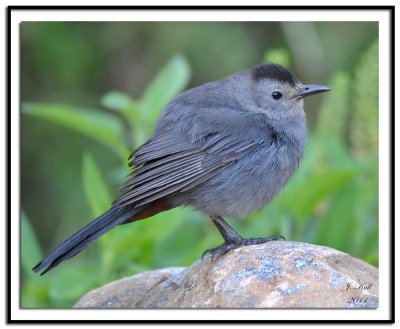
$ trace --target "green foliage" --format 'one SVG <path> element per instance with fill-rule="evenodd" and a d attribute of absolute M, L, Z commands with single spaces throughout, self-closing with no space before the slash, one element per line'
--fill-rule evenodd
<path fill-rule="evenodd" d="M 318 133 L 324 135 L 333 135 L 338 136 L 344 143 L 348 137 L 353 154 L 357 157 L 361 158 L 371 154 L 376 154 L 378 150 L 378 84 L 379 80 L 378 71 L 378 43 L 376 40 L 362 56 L 353 73 L 355 77 L 352 79 L 349 73 L 343 72 L 336 73 L 332 78 L 329 83 L 333 92 L 326 96 L 321 106 L 322 110 L 319 116 L 318 125 Z"/>
<path fill-rule="evenodd" d="M 302 202 L 289 202 L 286 207 L 292 212 L 294 216 L 300 220 L 306 220 L 319 203 L 337 191 L 352 178 L 355 173 L 355 170 L 347 170 L 331 169 L 331 170 L 313 174 L 309 176 L 307 180 L 290 190 L 294 199 L 297 195 L 301 195 Z"/>
<path fill-rule="evenodd" d="M 121 138 L 121 124 L 116 117 L 104 112 L 97 110 L 89 110 L 61 104 L 24 103 L 22 105 L 22 113 L 35 116 L 64 126 L 86 135 L 91 138 L 107 146 L 122 159 L 125 159 L 128 153 L 128 149 L 120 143 Z"/>
<path fill-rule="evenodd" d="M 170 60 L 149 85 L 146 89 L 141 99 L 136 101 L 131 99 L 129 96 L 122 93 L 113 91 L 104 95 L 101 100 L 102 105 L 108 108 L 121 112 L 128 121 L 132 129 L 133 135 L 132 137 L 134 146 L 137 147 L 142 144 L 151 133 L 155 122 L 159 115 L 163 107 L 185 88 L 190 78 L 190 68 L 185 58 L 181 55 L 176 55 Z"/>
<path fill-rule="evenodd" d="M 139 104 L 140 112 L 144 115 L 143 119 L 147 122 L 154 122 L 158 117 L 158 115 L 164 106 L 172 100 L 177 94 L 183 90 L 189 81 L 190 75 L 190 70 L 189 65 L 184 57 L 180 55 L 177 55 L 164 67 L 146 89 L 144 94 Z M 147 132 L 151 134 L 151 131 Z"/>
<path fill-rule="evenodd" d="M 378 158 L 376 153 L 377 137 L 377 82 L 368 87 L 368 97 L 364 91 L 350 88 L 363 81 L 372 81 L 377 78 L 375 70 L 370 71 L 366 68 L 375 64 L 376 48 L 372 47 L 366 53 L 353 75 L 340 72 L 334 75 L 329 83 L 333 91 L 324 97 L 316 128 L 311 131 L 299 170 L 284 190 L 269 206 L 241 221 L 235 221 L 231 224 L 245 236 L 267 236 L 280 233 L 290 240 L 298 240 L 325 245 L 341 250 L 378 265 Z M 22 228 L 22 260 L 23 282 L 22 307 L 70 307 L 83 293 L 118 278 L 151 269 L 172 266 L 186 266 L 199 258 L 204 250 L 220 243 L 221 239 L 217 232 L 203 215 L 186 208 L 179 208 L 168 212 L 159 214 L 155 218 L 117 227 L 103 237 L 80 256 L 68 261 L 68 266 L 61 266 L 41 279 L 30 271 L 32 259 L 39 259 L 42 253 L 29 221 L 24 213 L 21 218 Z M 190 68 L 184 57 L 179 55 L 172 58 L 149 85 L 140 99 L 134 99 L 122 92 L 114 91 L 106 93 L 101 99 L 101 105 L 111 110 L 109 114 L 99 110 L 88 110 L 60 104 L 24 103 L 22 107 L 24 113 L 66 126 L 105 145 L 118 154 L 121 161 L 115 172 L 126 173 L 126 156 L 129 148 L 138 146 L 149 137 L 161 110 L 169 101 L 186 87 L 190 76 Z M 109 177 L 101 170 L 97 159 L 90 153 L 84 153 L 82 165 L 82 181 L 87 201 L 94 217 L 107 209 L 112 201 L 110 193 L 116 186 L 109 186 Z M 266 58 L 287 66 L 290 60 L 287 50 L 280 49 L 267 52 Z M 350 129 L 364 129 L 365 134 L 347 133 Z M 357 153 L 356 158 L 349 149 L 350 144 Z M 363 108 L 368 112 L 368 118 L 361 113 Z M 124 128 L 123 121 L 128 122 L 128 129 Z M 358 156 L 361 148 L 363 157 Z M 369 139 L 364 143 L 366 133 Z M 365 103 L 366 96 L 369 104 Z"/>
<path fill-rule="evenodd" d="M 351 85 L 352 81 L 348 73 L 344 72 L 338 72 L 332 77 L 328 83 L 332 91 L 324 95 L 323 101 L 321 106 L 321 110 L 318 116 L 318 122 L 317 129 L 319 134 L 324 135 L 333 135 L 338 137 L 343 143 L 346 136 L 346 132 L 348 128 L 350 105 L 352 97 Z"/>
<path fill-rule="evenodd" d="M 362 57 L 355 70 L 354 85 L 354 95 L 353 110 L 351 120 L 351 126 L 350 135 L 353 151 L 358 157 L 377 152 L 378 148 L 378 98 L 379 69 L 378 53 L 378 43 L 376 40 Z"/>
<path fill-rule="evenodd" d="M 285 48 L 281 48 L 277 49 L 271 49 L 267 51 L 266 52 L 264 58 L 265 61 L 268 62 L 279 64 L 285 67 L 290 67 L 291 65 L 291 60 L 289 51 Z"/>
<path fill-rule="evenodd" d="M 108 204 L 110 203 L 111 197 L 105 182 L 99 169 L 96 164 L 95 160 L 93 158 L 90 154 L 84 154 L 83 160 L 82 173 L 82 179 L 84 187 L 85 194 L 89 204 L 92 211 L 92 215 L 96 217 L 105 212 L 108 208 Z"/>
<path fill-rule="evenodd" d="M 140 223 L 117 228 L 101 238 L 97 244 L 96 259 L 100 259 L 100 265 L 94 265 L 92 260 L 81 262 L 72 260 L 70 264 L 59 271 L 48 273 L 45 280 L 32 273 L 32 259 L 39 260 L 42 256 L 37 239 L 26 216 L 22 214 L 22 264 L 24 271 L 24 291 L 22 297 L 24 307 L 39 307 L 50 305 L 62 307 L 70 305 L 85 292 L 120 276 L 151 269 L 158 266 L 168 266 L 171 261 L 178 264 L 184 260 L 193 261 L 194 257 L 188 248 L 179 254 L 180 245 L 174 237 L 182 228 L 185 217 L 190 213 L 187 209 L 177 209 L 168 214 L 158 215 L 160 221 L 157 225 L 157 230 L 152 226 Z M 116 151 L 121 161 L 120 170 L 126 173 L 126 159 L 128 155 L 128 145 L 132 144 L 137 146 L 148 138 L 161 109 L 180 92 L 184 89 L 190 79 L 190 68 L 184 56 L 177 55 L 170 60 L 149 85 L 141 99 L 137 101 L 120 92 L 109 92 L 100 99 L 102 105 L 120 114 L 126 120 L 133 135 L 126 139 L 126 145 L 120 142 L 125 134 L 120 116 L 98 110 L 90 110 L 59 104 L 23 103 L 22 110 L 24 114 L 35 116 L 64 126 L 86 135 Z M 82 165 L 82 181 L 87 201 L 94 217 L 107 210 L 112 201 L 106 180 L 92 155 L 84 153 Z M 186 236 L 188 243 L 199 235 L 198 231 L 191 229 Z M 175 252 L 175 258 L 171 257 L 168 251 Z M 157 240 L 155 247 L 150 244 Z M 34 295 L 37 295 L 36 305 Z"/>
<path fill-rule="evenodd" d="M 41 259 L 43 255 L 35 234 L 31 224 L 24 211 L 21 211 L 21 263 L 24 273 L 30 273 L 32 268 L 32 262 L 31 264 L 32 259 Z"/>
<path fill-rule="evenodd" d="M 21 274 L 24 279 L 23 279 L 21 287 L 21 307 L 45 307 L 49 302 L 47 297 L 49 288 L 48 283 L 44 282 L 38 276 L 32 272 L 32 266 L 33 268 L 32 260 L 38 260 L 42 258 L 43 254 L 31 224 L 27 216 L 24 211 L 21 211 Z"/>

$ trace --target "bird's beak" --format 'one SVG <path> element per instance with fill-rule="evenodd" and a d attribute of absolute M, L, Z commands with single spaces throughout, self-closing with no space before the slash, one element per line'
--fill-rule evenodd
<path fill-rule="evenodd" d="M 329 87 L 321 85 L 303 85 L 302 88 L 291 98 L 301 99 L 307 96 L 329 91 L 331 90 Z"/>

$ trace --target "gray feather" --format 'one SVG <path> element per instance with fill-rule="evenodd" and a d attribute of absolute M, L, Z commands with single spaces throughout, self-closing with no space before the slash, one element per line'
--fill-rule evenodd
<path fill-rule="evenodd" d="M 138 205 L 142 205 L 173 193 L 175 193 L 183 189 L 187 190 L 187 186 L 193 187 L 216 174 L 230 163 L 253 151 L 255 143 L 236 140 L 231 135 L 225 136 L 222 134 L 208 134 L 199 139 L 194 143 L 187 143 L 184 145 L 176 142 L 178 137 L 167 136 L 165 133 L 153 138 L 151 143 L 147 143 L 140 148 L 140 152 L 135 152 L 134 155 L 140 154 L 132 160 L 132 166 L 140 166 L 137 170 L 133 172 L 133 177 L 126 182 L 122 187 L 123 194 L 114 204 L 118 206 L 134 203 Z M 162 144 L 162 148 L 157 148 L 154 143 L 158 139 L 163 140 Z M 229 155 L 229 162 L 224 158 Z M 184 151 L 177 152 L 179 148 Z M 149 152 L 146 151 L 149 146 Z M 181 145 L 177 148 L 177 144 Z"/>

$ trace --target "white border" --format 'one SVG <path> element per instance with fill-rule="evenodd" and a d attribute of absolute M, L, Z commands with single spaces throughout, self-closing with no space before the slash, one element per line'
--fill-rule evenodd
<path fill-rule="evenodd" d="M 278 11 L 221 11 L 168 11 L 167 16 L 165 11 L 134 11 L 122 10 L 102 11 L 98 10 L 70 11 L 36 11 L 13 11 L 11 18 L 11 100 L 12 104 L 11 113 L 11 248 L 12 255 L 11 260 L 11 316 L 11 320 L 68 320 L 77 319 L 116 320 L 167 319 L 174 320 L 179 319 L 202 320 L 206 319 L 253 320 L 306 320 L 310 319 L 323 320 L 355 319 L 366 320 L 384 320 L 389 318 L 389 254 L 388 236 L 390 235 L 388 220 L 390 216 L 388 205 L 389 195 L 389 137 L 388 133 L 389 121 L 389 47 L 390 41 L 388 12 L 355 10 L 347 11 L 296 11 L 292 10 Z M 379 163 L 380 195 L 379 199 L 380 233 L 379 253 L 380 257 L 380 294 L 379 309 L 375 310 L 222 310 L 104 310 L 24 310 L 19 308 L 19 209 L 20 205 L 19 194 L 19 107 L 19 22 L 24 21 L 62 21 L 198 21 L 379 21 L 380 30 L 379 37 L 380 65 L 379 132 L 380 165 Z"/>

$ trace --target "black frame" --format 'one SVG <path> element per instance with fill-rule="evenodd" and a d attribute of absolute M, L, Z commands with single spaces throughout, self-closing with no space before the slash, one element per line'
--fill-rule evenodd
<path fill-rule="evenodd" d="M 395 81 L 394 77 L 395 67 L 395 6 L 8 6 L 6 10 L 6 50 L 6 61 L 7 71 L 5 84 L 7 89 L 6 98 L 7 111 L 6 116 L 6 177 L 7 181 L 5 193 L 6 197 L 6 237 L 7 263 L 6 284 L 7 288 L 6 301 L 6 324 L 27 324 L 25 323 L 40 324 L 84 323 L 89 324 L 128 323 L 144 323 L 148 324 L 161 323 L 169 324 L 198 323 L 209 323 L 230 324 L 249 323 L 253 324 L 260 323 L 322 323 L 355 323 L 359 324 L 382 323 L 395 323 L 394 309 L 395 305 L 394 293 L 395 289 L 395 260 L 394 237 L 395 228 L 394 191 L 394 121 L 395 98 L 394 93 Z M 390 208 L 390 244 L 391 248 L 390 261 L 390 284 L 391 288 L 390 297 L 390 318 L 386 320 L 291 320 L 287 319 L 281 320 L 154 320 L 38 320 L 16 320 L 11 318 L 11 309 L 10 305 L 11 295 L 11 280 L 10 276 L 11 258 L 11 201 L 9 196 L 11 188 L 11 135 L 10 131 L 11 123 L 11 89 L 10 85 L 11 77 L 11 16 L 13 11 L 26 10 L 147 10 L 206 10 L 210 11 L 223 10 L 347 10 L 381 10 L 390 11 L 390 58 L 389 62 L 391 67 L 390 74 L 390 102 L 391 106 L 389 134 L 390 144 L 390 162 L 389 172 L 391 177 L 390 182 L 390 198 L 389 202 Z"/>

